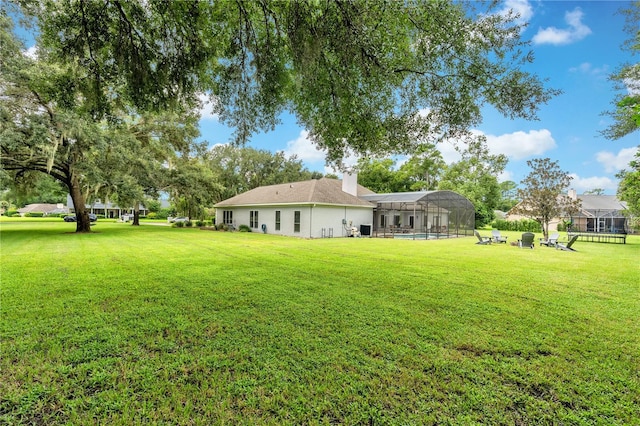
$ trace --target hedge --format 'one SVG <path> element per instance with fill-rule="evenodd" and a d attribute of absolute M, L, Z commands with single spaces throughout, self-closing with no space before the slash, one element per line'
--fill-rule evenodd
<path fill-rule="evenodd" d="M 508 221 L 503 219 L 497 219 L 492 222 L 491 226 L 495 229 L 503 231 L 531 232 L 542 232 L 541 224 L 536 221 L 529 219 L 525 219 L 512 221 Z"/>

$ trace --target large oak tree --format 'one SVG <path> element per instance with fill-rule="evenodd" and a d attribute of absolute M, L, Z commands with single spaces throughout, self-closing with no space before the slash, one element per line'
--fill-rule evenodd
<path fill-rule="evenodd" d="M 41 138 L 41 152 L 59 153 L 58 146 L 75 151 L 74 171 L 80 163 L 91 168 L 91 153 L 99 152 L 100 132 L 124 111 L 137 117 L 149 112 L 189 110 L 198 94 L 208 93 L 221 120 L 235 128 L 235 141 L 247 141 L 254 131 L 274 128 L 282 111 L 291 111 L 319 147 L 327 149 L 329 162 L 339 163 L 346 151 L 367 155 L 414 152 L 424 144 L 433 144 L 443 138 L 463 138 L 471 127 L 480 123 L 482 107 L 489 104 L 508 117 L 536 118 L 536 110 L 556 93 L 537 76 L 522 70 L 524 64 L 534 59 L 520 36 L 522 29 L 515 14 L 494 13 L 494 3 L 421 0 L 397 1 L 312 1 L 226 0 L 212 2 L 91 0 L 64 1 L 17 0 L 21 13 L 33 20 L 39 53 L 37 68 L 53 70 L 40 99 L 31 91 L 38 108 L 51 109 L 47 135 L 34 133 L 29 139 Z M 5 152 L 7 156 L 28 145 L 27 138 L 16 137 Z M 85 174 L 75 171 L 58 176 L 68 181 L 82 178 Z M 8 37 L 9 27 L 3 24 L 3 39 Z M 66 122 L 83 123 L 70 130 Z"/>

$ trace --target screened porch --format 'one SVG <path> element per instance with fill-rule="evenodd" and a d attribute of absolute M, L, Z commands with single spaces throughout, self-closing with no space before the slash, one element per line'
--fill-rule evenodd
<path fill-rule="evenodd" d="M 374 210 L 374 222 L 372 226 L 372 236 L 409 239 L 434 239 L 473 235 L 475 220 L 475 210 L 473 204 L 466 198 L 452 191 L 423 191 L 415 192 L 364 195 L 359 197 L 378 205 Z"/>

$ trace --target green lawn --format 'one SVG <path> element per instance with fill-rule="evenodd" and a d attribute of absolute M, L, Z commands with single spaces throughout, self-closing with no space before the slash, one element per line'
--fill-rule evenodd
<path fill-rule="evenodd" d="M 626 245 L 576 242 L 577 252 L 564 252 L 544 247 L 528 250 L 506 245 L 478 246 L 474 237 L 435 241 L 407 241 L 384 239 L 337 239 L 305 240 L 250 233 L 227 233 L 147 225 L 139 227 L 98 221 L 93 234 L 74 235 L 75 223 L 1 222 L 0 424 L 130 424 L 143 422 L 177 424 L 640 424 L 640 237 L 629 237 Z M 506 233 L 512 241 L 518 234 Z"/>

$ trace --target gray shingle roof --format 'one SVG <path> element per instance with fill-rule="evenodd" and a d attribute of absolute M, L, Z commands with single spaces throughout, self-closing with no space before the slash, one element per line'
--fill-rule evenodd
<path fill-rule="evenodd" d="M 33 204 L 29 204 L 24 207 L 17 210 L 20 213 L 29 213 L 33 212 L 42 213 L 51 213 L 57 210 L 58 208 L 56 204 L 37 203 Z"/>
<path fill-rule="evenodd" d="M 262 205 L 303 204 L 320 204 L 369 207 L 373 208 L 374 204 L 342 191 L 342 181 L 334 179 L 322 178 L 320 179 L 259 187 L 228 199 L 216 204 L 217 208 L 224 207 Z M 370 190 L 358 184 L 358 195 L 373 194 Z"/>
<path fill-rule="evenodd" d="M 587 211 L 606 210 L 622 210 L 626 208 L 626 204 L 624 201 L 620 201 L 615 195 L 594 195 L 584 194 L 577 197 L 582 200 L 582 209 Z"/>

